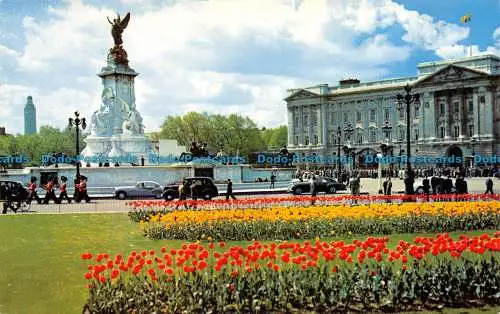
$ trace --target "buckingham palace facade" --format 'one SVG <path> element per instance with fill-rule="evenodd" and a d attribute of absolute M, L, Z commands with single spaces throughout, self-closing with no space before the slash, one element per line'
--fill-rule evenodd
<path fill-rule="evenodd" d="M 362 83 L 356 79 L 342 80 L 336 87 L 326 84 L 289 90 L 286 98 L 288 118 L 288 150 L 301 156 L 337 156 L 339 146 L 349 143 L 356 160 L 361 160 L 363 155 L 380 153 L 383 145 L 391 148 L 391 154 L 398 155 L 404 154 L 406 146 L 406 110 L 398 110 L 395 103 L 397 94 L 404 94 L 404 87 L 408 84 L 412 88 L 411 93 L 420 95 L 420 107 L 412 106 L 410 116 L 411 156 L 460 156 L 464 163 L 480 156 L 500 156 L 500 57 L 493 55 L 485 55 L 465 58 L 422 63 L 418 64 L 418 76 Z M 339 127 L 342 134 L 339 141 Z"/>

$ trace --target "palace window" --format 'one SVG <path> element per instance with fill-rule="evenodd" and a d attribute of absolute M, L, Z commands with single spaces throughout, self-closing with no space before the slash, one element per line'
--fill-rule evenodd
<path fill-rule="evenodd" d="M 399 117 L 400 119 L 404 119 L 405 115 L 405 111 L 406 110 L 403 109 L 399 110 Z"/>
<path fill-rule="evenodd" d="M 318 135 L 314 135 L 314 140 L 313 145 L 317 145 L 319 141 L 318 139 Z"/>
<path fill-rule="evenodd" d="M 468 101 L 468 109 L 469 113 L 473 113 L 474 109 L 473 101 Z"/>
<path fill-rule="evenodd" d="M 305 139 L 304 143 L 305 145 L 309 145 L 309 136 L 306 136 Z"/>
<path fill-rule="evenodd" d="M 349 117 L 347 112 L 344 112 L 344 122 L 347 123 L 349 119 L 348 120 Z"/>
<path fill-rule="evenodd" d="M 299 142 L 299 136 L 295 136 L 295 138 L 294 145 L 297 146 Z"/>
<path fill-rule="evenodd" d="M 459 102 L 454 102 L 454 113 L 458 114 L 459 112 Z"/>
<path fill-rule="evenodd" d="M 362 121 L 361 112 L 357 111 L 359 112 L 356 112 L 356 119 L 357 123 L 361 123 Z"/>
<path fill-rule="evenodd" d="M 414 108 L 415 112 L 415 118 L 418 118 L 419 116 L 419 107 L 416 107 Z"/>
<path fill-rule="evenodd" d="M 362 145 L 363 141 L 363 138 L 361 133 L 358 133 L 357 136 L 357 143 L 358 145 Z"/>
<path fill-rule="evenodd" d="M 445 129 L 442 125 L 440 128 L 440 138 L 442 138 L 442 140 L 445 136 Z"/>
<path fill-rule="evenodd" d="M 371 109 L 370 112 L 370 122 L 375 122 L 376 120 L 376 111 L 375 109 Z"/>
<path fill-rule="evenodd" d="M 376 142 L 376 132 L 375 130 L 371 130 L 370 133 L 370 142 Z"/>
<path fill-rule="evenodd" d="M 311 120 L 313 127 L 316 127 L 317 126 L 318 118 L 317 120 L 317 116 L 318 115 L 314 114 L 311 116 Z"/>
<path fill-rule="evenodd" d="M 473 125 L 469 125 L 469 137 L 473 137 L 474 133 L 474 127 Z"/>
<path fill-rule="evenodd" d="M 405 137 L 405 130 L 402 128 L 400 128 L 399 131 L 399 141 L 404 141 Z"/>
<path fill-rule="evenodd" d="M 419 138 L 419 129 L 417 128 L 418 129 L 414 129 L 414 138 L 416 142 Z"/>
<path fill-rule="evenodd" d="M 298 128 L 299 126 L 300 120 L 299 122 L 299 118 L 297 115 L 295 118 L 295 128 Z"/>
<path fill-rule="evenodd" d="M 458 126 L 454 126 L 454 138 L 459 138 L 460 134 L 460 127 Z"/>
<path fill-rule="evenodd" d="M 445 105 L 444 103 L 440 103 L 440 115 L 445 115 Z"/>
<path fill-rule="evenodd" d="M 304 121 L 304 128 L 308 127 L 309 122 L 309 118 L 308 115 L 305 115 L 303 119 Z"/>
<path fill-rule="evenodd" d="M 389 121 L 391 120 L 390 117 L 390 112 L 389 108 L 386 108 L 384 111 L 384 117 L 385 121 Z"/>
<path fill-rule="evenodd" d="M 336 112 L 332 112 L 330 117 L 331 119 L 331 124 L 336 124 L 337 121 Z"/>

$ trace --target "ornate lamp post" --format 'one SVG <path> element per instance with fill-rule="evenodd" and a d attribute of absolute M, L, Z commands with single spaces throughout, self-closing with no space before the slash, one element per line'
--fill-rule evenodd
<path fill-rule="evenodd" d="M 86 127 L 86 120 L 85 118 L 79 119 L 80 114 L 77 110 L 74 114 L 75 114 L 75 119 L 71 118 L 68 119 L 68 127 L 71 129 L 74 125 L 75 127 L 76 141 L 76 176 L 78 180 L 80 177 L 80 162 L 78 157 L 79 157 L 80 150 L 79 143 L 79 129 L 80 125 L 83 131 Z"/>
<path fill-rule="evenodd" d="M 472 152 L 471 165 L 470 167 L 471 177 L 475 176 L 475 148 L 474 148 L 476 141 L 477 140 L 473 138 L 470 140 Z"/>
<path fill-rule="evenodd" d="M 385 137 L 385 142 L 381 146 L 382 153 L 385 155 L 390 151 L 392 155 L 393 150 L 393 146 L 389 144 L 392 142 L 391 141 L 391 137 L 390 135 L 392 128 L 390 121 L 386 120 L 382 125 L 381 129 L 383 130 Z M 392 170 L 393 166 L 392 162 L 389 166 L 389 170 L 391 171 L 391 177 L 392 175 Z"/>
<path fill-rule="evenodd" d="M 406 172 L 407 172 L 405 180 L 405 194 L 410 195 L 414 195 L 414 175 L 411 166 L 410 158 L 411 156 L 410 132 L 411 112 L 411 105 L 413 104 L 417 110 L 420 105 L 420 94 L 411 94 L 411 88 L 408 83 L 404 88 L 406 93 L 402 95 L 400 94 L 396 94 L 396 105 L 398 110 L 402 110 L 406 109 L 406 139 L 407 143 L 406 151 L 407 149 Z"/>

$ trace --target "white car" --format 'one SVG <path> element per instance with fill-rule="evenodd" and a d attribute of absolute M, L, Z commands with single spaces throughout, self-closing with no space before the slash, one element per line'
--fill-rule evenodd
<path fill-rule="evenodd" d="M 115 187 L 114 192 L 115 197 L 121 200 L 134 197 L 139 198 L 149 198 L 153 197 L 157 199 L 161 199 L 163 192 L 163 187 L 159 183 L 152 181 L 140 181 L 135 184 L 137 185 L 129 186 Z"/>

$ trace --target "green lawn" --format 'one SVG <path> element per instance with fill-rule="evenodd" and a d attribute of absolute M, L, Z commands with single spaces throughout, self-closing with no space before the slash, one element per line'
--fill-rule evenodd
<path fill-rule="evenodd" d="M 163 246 L 178 247 L 183 241 L 154 241 L 146 239 L 141 235 L 138 224 L 130 222 L 126 214 L 66 214 L 62 215 L 18 215 L 0 216 L 0 314 L 27 313 L 80 313 L 87 296 L 86 281 L 83 277 L 86 263 L 79 258 L 82 252 L 100 253 L 107 252 L 111 254 L 122 253 L 126 254 L 133 250 L 158 249 Z M 414 235 L 406 234 L 392 236 L 393 244 L 400 239 L 409 241 Z M 472 313 L 498 313 L 498 309 L 489 309 L 485 311 L 476 310 Z M 245 245 L 245 242 L 233 242 L 228 245 Z M 453 311 L 449 313 L 471 313 L 470 311 Z M 469 232 L 469 236 L 483 232 Z"/>

